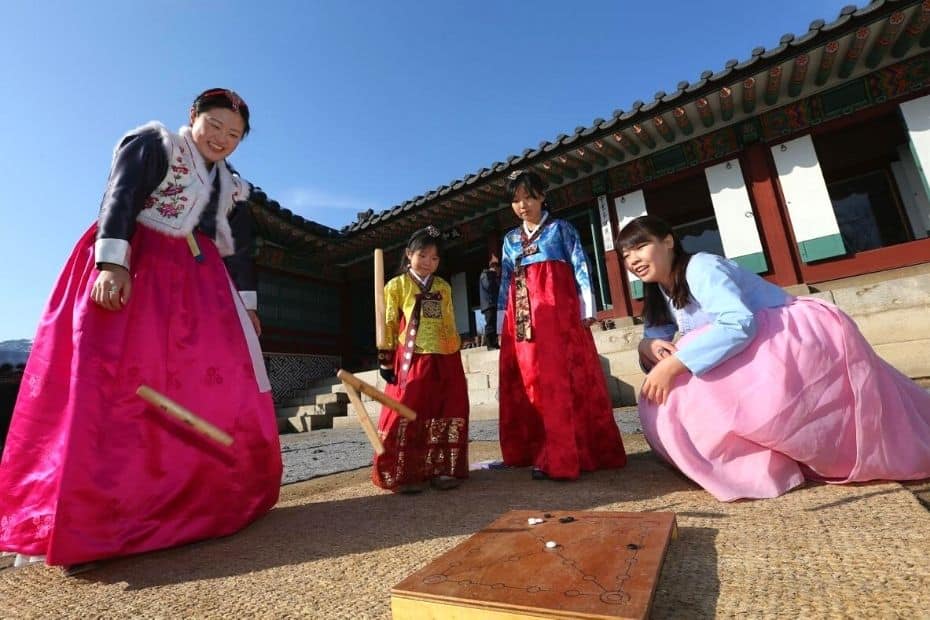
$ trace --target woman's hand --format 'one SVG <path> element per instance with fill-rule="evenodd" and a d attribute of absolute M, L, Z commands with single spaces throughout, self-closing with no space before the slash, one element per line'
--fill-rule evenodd
<path fill-rule="evenodd" d="M 659 361 L 648 373 L 641 389 L 641 396 L 657 404 L 664 404 L 668 398 L 674 378 L 680 374 L 688 371 L 687 367 L 674 355 L 668 355 Z"/>
<path fill-rule="evenodd" d="M 645 366 L 649 367 L 653 366 L 663 359 L 672 355 L 677 352 L 677 348 L 673 343 L 663 340 L 655 338 L 644 338 L 638 346 L 639 355 Z"/>
<path fill-rule="evenodd" d="M 259 317 L 256 310 L 247 310 L 247 313 L 254 329 L 256 333 L 256 335 L 260 337 L 262 333 L 261 324 Z"/>
<path fill-rule="evenodd" d="M 115 311 L 121 310 L 129 301 L 132 287 L 131 276 L 128 270 L 120 265 L 109 263 L 103 263 L 91 292 L 91 299 L 98 305 L 106 310 Z"/>

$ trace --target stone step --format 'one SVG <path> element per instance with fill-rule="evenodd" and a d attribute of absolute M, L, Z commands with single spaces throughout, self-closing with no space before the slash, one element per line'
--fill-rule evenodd
<path fill-rule="evenodd" d="M 316 403 L 321 404 L 335 400 L 342 402 L 348 402 L 348 397 L 345 390 L 345 386 L 341 382 L 337 385 L 328 385 L 311 387 L 297 392 L 284 404 L 299 403 L 297 404 Z M 364 394 L 359 394 L 363 400 L 370 400 L 370 397 Z M 383 389 L 382 385 L 377 388 Z"/>
<path fill-rule="evenodd" d="M 279 433 L 297 433 L 308 432 L 312 430 L 331 428 L 333 427 L 333 417 L 327 414 L 318 412 L 300 413 L 291 416 L 281 417 L 277 417 Z"/>
<path fill-rule="evenodd" d="M 490 383 L 490 373 L 466 373 L 465 375 L 469 394 L 474 390 L 485 390 L 489 389 Z"/>
<path fill-rule="evenodd" d="M 349 403 L 348 395 L 344 392 L 337 392 L 335 393 L 323 394 L 316 396 L 315 401 L 316 405 L 325 405 L 334 403 L 345 404 Z"/>
<path fill-rule="evenodd" d="M 355 428 L 360 427 L 360 420 L 354 413 L 346 418 L 342 418 L 333 421 L 333 429 Z M 377 428 L 379 416 L 379 414 L 373 414 L 369 413 L 369 418 L 375 428 Z"/>
<path fill-rule="evenodd" d="M 305 404 L 294 406 L 280 406 L 276 408 L 276 417 L 280 418 L 283 417 L 288 418 L 293 416 L 310 415 L 326 415 L 332 417 L 345 417 L 348 406 L 344 403 L 338 402 L 332 402 L 320 405 L 316 404 Z"/>
<path fill-rule="evenodd" d="M 297 393 L 297 396 L 310 399 L 321 395 L 334 394 L 345 394 L 345 386 L 338 378 L 332 377 L 326 378 L 317 380 L 305 389 Z M 378 369 L 355 372 L 352 374 L 359 379 L 382 390 L 384 389 L 384 382 L 381 378 Z M 365 395 L 361 394 L 363 400 L 369 398 Z"/>
<path fill-rule="evenodd" d="M 345 428 L 358 427 L 361 423 L 355 410 L 350 405 L 350 409 L 345 417 L 334 418 L 333 423 L 333 428 Z M 370 419 L 376 428 L 380 414 L 381 409 L 381 405 L 373 401 L 363 403 Z"/>
<path fill-rule="evenodd" d="M 496 406 L 498 402 L 498 389 L 469 389 L 468 398 L 469 396 L 469 406 L 473 407 L 477 405 L 485 405 L 492 404 Z"/>
<path fill-rule="evenodd" d="M 277 403 L 278 407 L 294 407 L 312 404 L 325 405 L 335 403 L 339 403 L 344 404 L 349 402 L 347 394 L 343 392 L 335 393 L 331 392 L 321 393 L 315 393 L 308 395 L 303 392 L 293 395 L 287 400 Z"/>

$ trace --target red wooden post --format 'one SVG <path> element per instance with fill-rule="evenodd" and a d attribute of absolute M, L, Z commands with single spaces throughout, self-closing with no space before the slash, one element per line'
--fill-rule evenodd
<path fill-rule="evenodd" d="M 761 226 L 760 232 L 771 263 L 771 274 L 765 278 L 782 287 L 801 283 L 800 271 L 796 256 L 794 239 L 789 228 L 780 191 L 776 183 L 777 176 L 767 146 L 763 144 L 752 144 L 743 151 L 744 173 L 748 182 L 747 186 Z"/>

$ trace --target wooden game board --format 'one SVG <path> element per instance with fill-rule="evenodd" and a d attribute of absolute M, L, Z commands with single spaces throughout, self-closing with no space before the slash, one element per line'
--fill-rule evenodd
<path fill-rule="evenodd" d="M 566 619 L 644 618 L 648 615 L 662 563 L 670 540 L 676 533 L 675 513 L 632 513 L 597 511 L 551 511 L 547 513 L 521 510 L 507 513 L 459 545 L 409 576 L 392 589 L 392 612 L 395 620 L 428 619 L 496 620 L 530 618 Z M 542 524 L 529 525 L 530 517 L 546 519 Z M 555 548 L 547 548 L 546 542 L 556 542 Z"/>

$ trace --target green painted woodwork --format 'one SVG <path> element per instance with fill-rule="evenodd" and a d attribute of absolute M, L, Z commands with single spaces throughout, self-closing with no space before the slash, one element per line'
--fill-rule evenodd
<path fill-rule="evenodd" d="M 801 257 L 804 262 L 808 263 L 837 256 L 845 255 L 847 252 L 840 234 L 835 234 L 800 242 L 798 245 Z"/>

